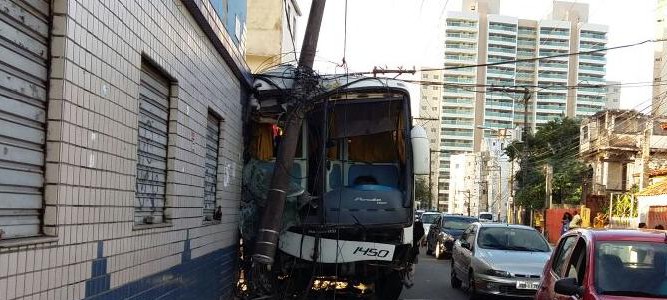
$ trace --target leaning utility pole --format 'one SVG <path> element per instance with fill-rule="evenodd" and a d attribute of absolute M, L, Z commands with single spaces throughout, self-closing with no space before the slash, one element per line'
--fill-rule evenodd
<path fill-rule="evenodd" d="M 282 141 L 279 146 L 273 173 L 267 197 L 267 204 L 263 211 L 257 237 L 253 257 L 253 263 L 257 267 L 269 267 L 273 264 L 282 223 L 282 218 L 285 206 L 286 196 L 289 188 L 290 178 L 289 172 L 292 168 L 304 116 L 306 105 L 302 105 L 311 98 L 310 89 L 318 82 L 313 82 L 311 74 L 317 47 L 318 38 L 326 0 L 313 0 L 306 29 L 293 90 L 295 91 L 294 99 L 290 99 L 289 106 L 285 113 L 285 128 Z"/>

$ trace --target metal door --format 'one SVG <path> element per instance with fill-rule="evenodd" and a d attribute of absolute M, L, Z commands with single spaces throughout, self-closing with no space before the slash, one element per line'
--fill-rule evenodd
<path fill-rule="evenodd" d="M 48 72 L 49 42 L 49 21 L 50 1 L 38 0 L 0 0 L 0 239 L 4 239 L 38 235 L 41 231 L 40 217 L 43 203 L 45 126 Z"/>
<path fill-rule="evenodd" d="M 135 206 L 135 224 L 150 224 L 163 222 L 165 201 L 167 160 L 169 100 L 169 81 L 157 70 L 146 64 L 142 64 L 142 69 L 140 80 L 138 141 L 136 191 Z"/>
<path fill-rule="evenodd" d="M 207 122 L 206 143 L 205 172 L 205 184 L 203 206 L 203 213 L 206 221 L 212 221 L 216 205 L 218 160 L 219 149 L 220 127 L 220 119 L 213 114 L 209 113 Z"/>

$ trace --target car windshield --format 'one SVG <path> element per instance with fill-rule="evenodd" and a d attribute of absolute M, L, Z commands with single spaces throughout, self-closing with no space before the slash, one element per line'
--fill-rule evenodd
<path fill-rule="evenodd" d="M 423 213 L 421 217 L 422 223 L 428 224 L 432 224 L 436 217 L 440 215 L 439 214 L 433 213 Z"/>
<path fill-rule="evenodd" d="M 479 231 L 478 242 L 478 246 L 485 249 L 506 250 L 522 251 L 541 252 L 549 252 L 550 248 L 545 240 L 536 230 L 519 228 L 505 227 L 484 227 Z"/>
<path fill-rule="evenodd" d="M 490 214 L 480 214 L 479 218 L 482 219 L 488 220 L 492 220 L 493 217 L 492 214 L 488 213 Z"/>
<path fill-rule="evenodd" d="M 596 242 L 595 267 L 595 287 L 599 294 L 607 295 L 630 296 L 658 298 L 667 298 L 667 244 L 663 243 L 635 242 Z"/>
<path fill-rule="evenodd" d="M 447 229 L 458 230 L 465 230 L 472 223 L 476 221 L 475 219 L 471 218 L 445 218 L 443 226 L 443 228 Z"/>

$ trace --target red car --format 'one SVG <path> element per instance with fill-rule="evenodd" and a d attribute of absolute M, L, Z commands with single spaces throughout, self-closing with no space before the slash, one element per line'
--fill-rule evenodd
<path fill-rule="evenodd" d="M 543 271 L 541 282 L 535 299 L 542 300 L 565 299 L 600 300 L 667 298 L 667 232 L 654 230 L 598 230 L 580 229 L 571 231 L 561 237 L 557 247 L 553 252 Z"/>

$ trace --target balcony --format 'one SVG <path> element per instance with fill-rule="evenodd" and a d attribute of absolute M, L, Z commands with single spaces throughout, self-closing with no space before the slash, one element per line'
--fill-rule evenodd
<path fill-rule="evenodd" d="M 606 33 L 597 32 L 581 31 L 580 36 L 580 38 L 584 39 L 590 39 L 605 40 L 607 39 L 606 34 Z"/>
<path fill-rule="evenodd" d="M 606 72 L 606 71 L 605 67 L 601 66 L 583 65 L 579 65 L 579 71 L 580 73 L 584 73 L 604 76 Z"/>
<path fill-rule="evenodd" d="M 604 43 L 593 43 L 583 42 L 581 43 L 580 44 L 580 51 L 590 51 L 602 49 L 606 48 L 606 44 Z M 605 52 L 600 52 L 603 53 Z"/>
<path fill-rule="evenodd" d="M 568 29 L 560 28 L 541 28 L 540 31 L 540 36 L 550 36 L 569 37 L 570 34 Z"/>
<path fill-rule="evenodd" d="M 473 40 L 477 38 L 477 36 L 476 34 L 457 32 L 447 32 L 446 34 L 446 38 L 451 38 L 468 40 L 473 39 Z"/>
<path fill-rule="evenodd" d="M 577 79 L 577 81 L 582 81 L 589 84 L 604 84 L 606 81 L 605 82 L 604 77 L 598 77 L 582 75 L 579 75 Z"/>
<path fill-rule="evenodd" d="M 516 46 L 516 38 L 507 37 L 491 35 L 490 37 L 489 35 L 489 45 L 495 45 L 512 46 L 512 47 Z"/>
<path fill-rule="evenodd" d="M 487 100 L 485 104 L 485 107 L 491 109 L 512 109 L 514 108 L 514 104 L 512 102 L 492 101 Z"/>
<path fill-rule="evenodd" d="M 474 83 L 475 81 L 473 77 L 453 77 L 445 76 L 444 78 L 443 76 L 443 81 L 449 83 Z"/>
<path fill-rule="evenodd" d="M 534 51 L 529 51 L 518 49 L 517 52 L 517 56 L 519 59 L 528 58 L 535 58 L 536 56 L 536 52 Z"/>
<path fill-rule="evenodd" d="M 532 40 L 521 39 L 517 39 L 517 45 L 522 46 L 526 46 L 531 48 L 535 48 L 537 46 L 536 41 L 537 40 L 531 39 Z"/>
<path fill-rule="evenodd" d="M 444 109 L 444 106 L 469 106 L 473 105 L 473 99 L 463 98 L 443 98 L 442 103 Z"/>
<path fill-rule="evenodd" d="M 579 61 L 582 62 L 591 61 L 595 63 L 598 62 L 596 63 L 606 62 L 606 57 L 602 55 L 580 54 L 582 55 L 579 55 Z"/>
<path fill-rule="evenodd" d="M 514 55 L 516 54 L 516 49 L 514 48 L 496 47 L 489 46 L 488 48 L 488 52 L 511 54 Z"/>
<path fill-rule="evenodd" d="M 541 40 L 540 43 L 540 48 L 548 48 L 565 49 L 569 49 L 569 42 L 565 41 L 557 41 Z"/>
<path fill-rule="evenodd" d="M 447 26 L 469 27 L 476 27 L 478 22 L 459 20 L 447 20 L 446 22 Z"/>

